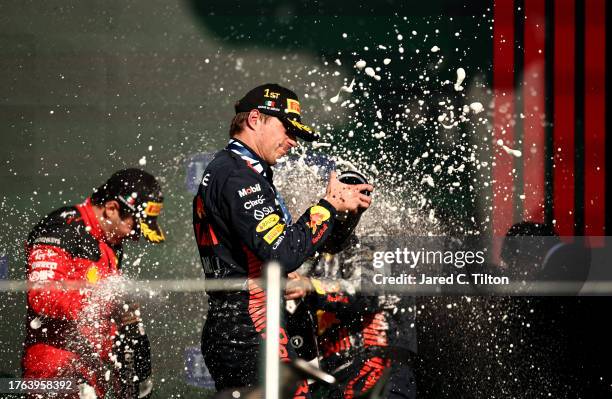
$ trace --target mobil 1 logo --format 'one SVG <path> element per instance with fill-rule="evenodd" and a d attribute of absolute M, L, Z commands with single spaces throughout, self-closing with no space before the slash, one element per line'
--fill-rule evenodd
<path fill-rule="evenodd" d="M 261 191 L 261 187 L 260 184 L 255 184 L 255 185 L 242 188 L 237 191 L 238 194 L 240 198 L 256 193 Z"/>

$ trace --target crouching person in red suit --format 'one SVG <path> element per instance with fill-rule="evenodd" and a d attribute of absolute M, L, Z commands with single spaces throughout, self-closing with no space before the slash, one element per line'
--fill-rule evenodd
<path fill-rule="evenodd" d="M 85 201 L 75 206 L 61 208 L 49 214 L 36 225 L 29 235 L 26 244 L 28 289 L 27 294 L 27 324 L 22 365 L 24 378 L 51 379 L 71 379 L 76 386 L 69 392 L 30 393 L 30 398 L 103 398 L 110 389 L 117 397 L 130 398 L 147 397 L 151 389 L 150 348 L 136 304 L 125 304 L 125 298 L 119 289 L 121 276 L 122 242 L 127 239 L 138 240 L 140 234 L 153 243 L 164 242 L 164 236 L 156 220 L 162 208 L 163 198 L 160 186 L 153 176 L 139 169 L 127 169 L 116 172 Z"/>

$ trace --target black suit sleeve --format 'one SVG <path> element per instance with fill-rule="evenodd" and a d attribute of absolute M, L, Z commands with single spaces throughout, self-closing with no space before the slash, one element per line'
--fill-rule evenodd
<path fill-rule="evenodd" d="M 263 177 L 255 173 L 244 173 L 236 172 L 229 175 L 222 190 L 225 216 L 231 223 L 231 227 L 247 248 L 263 261 L 277 260 L 287 272 L 297 269 L 307 258 L 312 256 L 325 241 L 331 233 L 336 213 L 335 208 L 328 202 L 322 199 L 318 204 L 311 207 L 294 223 L 288 226 L 276 197 L 274 190 Z"/>

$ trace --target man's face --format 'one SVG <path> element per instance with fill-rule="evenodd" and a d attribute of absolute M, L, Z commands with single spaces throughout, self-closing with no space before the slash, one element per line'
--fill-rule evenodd
<path fill-rule="evenodd" d="M 278 159 L 286 155 L 292 147 L 298 146 L 296 137 L 288 132 L 282 122 L 277 117 L 270 117 L 265 122 L 261 121 L 261 130 L 259 147 L 261 154 L 258 154 L 270 165 L 276 164 Z"/>
<path fill-rule="evenodd" d="M 102 227 L 105 233 L 106 241 L 111 244 L 114 245 L 120 244 L 125 238 L 132 237 L 130 238 L 137 237 L 138 232 L 135 218 L 131 215 L 127 215 L 121 218 L 119 213 L 117 201 L 110 201 L 112 202 L 106 203 L 105 216 Z M 117 205 L 109 206 L 109 204 L 113 202 Z"/>

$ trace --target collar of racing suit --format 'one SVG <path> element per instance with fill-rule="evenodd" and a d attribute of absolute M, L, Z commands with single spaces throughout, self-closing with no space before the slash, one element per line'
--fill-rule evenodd
<path fill-rule="evenodd" d="M 277 204 L 282 210 L 287 225 L 292 224 L 292 218 L 290 213 L 283 198 L 276 189 L 273 183 L 273 173 L 272 168 L 251 149 L 245 144 L 239 140 L 232 138 L 225 149 L 235 154 L 245 161 L 250 168 L 263 176 L 270 184 L 275 194 Z"/>
<path fill-rule="evenodd" d="M 77 205 L 77 209 L 78 209 L 81 215 L 86 226 L 90 228 L 89 232 L 96 240 L 100 241 L 104 241 L 104 233 L 96 216 L 93 210 L 93 206 L 91 202 L 90 198 L 87 198 L 84 203 Z"/>
<path fill-rule="evenodd" d="M 236 154 L 246 161 L 249 167 L 266 178 L 271 184 L 273 180 L 273 172 L 271 167 L 252 150 L 249 146 L 237 139 L 233 138 L 229 140 L 226 149 Z"/>

